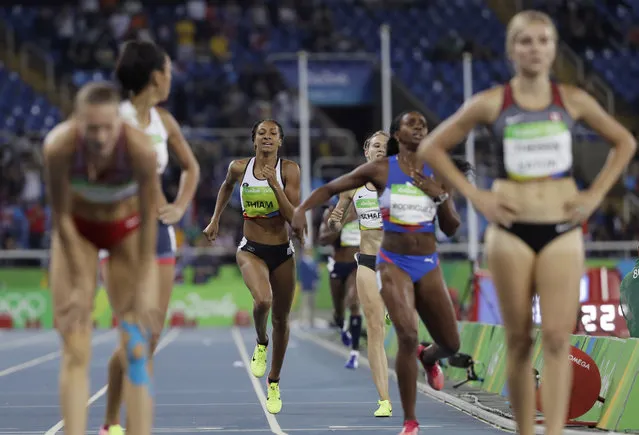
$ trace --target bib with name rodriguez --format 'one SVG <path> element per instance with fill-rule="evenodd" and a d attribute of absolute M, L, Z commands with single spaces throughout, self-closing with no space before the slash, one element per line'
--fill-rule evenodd
<path fill-rule="evenodd" d="M 434 220 L 437 214 L 437 206 L 432 199 L 417 187 L 412 184 L 412 178 L 403 172 L 400 167 L 397 156 L 391 156 L 389 160 L 388 177 L 385 190 L 379 199 L 384 231 L 395 232 L 435 232 Z M 433 176 L 432 170 L 424 164 L 423 175 L 429 177 Z"/>
<path fill-rule="evenodd" d="M 267 180 L 260 180 L 255 177 L 254 172 L 254 162 L 255 158 L 251 158 L 246 169 L 240 185 L 240 193 L 243 215 L 245 219 L 268 218 L 276 217 L 280 215 L 279 206 L 276 196 L 273 190 L 269 185 Z M 275 168 L 277 179 L 279 183 L 283 186 L 281 174 L 281 158 Z"/>
<path fill-rule="evenodd" d="M 368 230 L 381 230 L 383 226 L 380 207 L 376 191 L 369 190 L 365 185 L 356 190 L 353 196 L 353 201 L 358 219 L 359 223 L 359 229 L 363 231 Z"/>

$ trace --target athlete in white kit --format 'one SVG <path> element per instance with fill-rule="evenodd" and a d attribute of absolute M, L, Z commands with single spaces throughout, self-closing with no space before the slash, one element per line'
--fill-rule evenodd
<path fill-rule="evenodd" d="M 334 231 L 338 231 L 346 221 L 345 217 L 350 206 L 354 206 L 361 236 L 359 242 L 359 252 L 355 257 L 358 264 L 356 280 L 357 294 L 365 315 L 367 330 L 367 348 L 373 380 L 379 393 L 378 408 L 373 414 L 377 417 L 392 417 L 392 406 L 390 400 L 388 382 L 388 363 L 384 347 L 385 329 L 384 324 L 385 306 L 378 287 L 376 276 L 376 257 L 380 247 L 383 235 L 383 223 L 376 189 L 370 182 L 363 186 L 340 194 L 339 201 L 328 220 L 328 225 Z M 390 136 L 382 131 L 377 131 L 364 142 L 364 152 L 368 162 L 375 161 L 386 157 L 386 145 Z"/>
<path fill-rule="evenodd" d="M 178 193 L 173 203 L 168 203 L 164 195 L 160 193 L 160 205 L 158 209 L 158 224 L 156 254 L 159 276 L 159 284 L 157 289 L 158 317 L 158 325 L 164 325 L 173 286 L 175 271 L 176 242 L 174 229 L 172 225 L 180 221 L 193 198 L 199 181 L 199 165 L 178 124 L 172 115 L 164 109 L 155 106 L 168 98 L 171 84 L 171 60 L 162 49 L 153 43 L 144 41 L 130 41 L 125 44 L 116 66 L 115 75 L 122 88 L 128 95 L 129 99 L 122 102 L 119 110 L 122 117 L 130 124 L 144 131 L 151 140 L 155 149 L 158 176 L 162 176 L 166 169 L 169 161 L 169 148 L 177 158 L 182 170 L 182 174 Z M 105 421 L 99 435 L 122 435 L 123 430 L 120 424 L 119 412 L 122 399 L 122 350 L 117 350 L 109 361 L 109 375 Z M 161 328 L 151 334 L 149 355 L 149 368 L 152 372 L 152 356 L 161 334 Z M 105 250 L 100 254 L 104 264 L 108 261 L 108 254 Z M 107 268 L 103 266 L 102 270 L 105 281 L 108 280 Z M 122 288 L 115 291 L 127 292 L 131 289 Z M 115 301 L 111 298 L 112 307 Z"/>

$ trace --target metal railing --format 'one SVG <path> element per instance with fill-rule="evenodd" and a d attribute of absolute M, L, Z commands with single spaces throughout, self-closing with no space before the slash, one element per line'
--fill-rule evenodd
<path fill-rule="evenodd" d="M 587 258 L 613 256 L 617 258 L 632 258 L 636 257 L 638 242 L 634 241 L 616 241 L 594 242 L 587 241 L 585 244 L 585 250 Z M 0 250 L 0 261 L 5 260 L 42 260 L 47 261 L 50 256 L 50 251 L 45 249 L 37 250 L 21 250 Z M 236 251 L 236 247 L 222 247 L 218 246 L 204 247 L 192 247 L 189 246 L 178 249 L 177 256 L 214 255 L 212 256 L 233 255 Z M 437 248 L 439 254 L 456 254 L 463 255 L 468 252 L 468 243 L 440 243 Z M 330 247 L 318 247 L 319 253 L 330 252 Z M 483 252 L 484 247 L 481 243 L 479 247 L 480 252 Z"/>

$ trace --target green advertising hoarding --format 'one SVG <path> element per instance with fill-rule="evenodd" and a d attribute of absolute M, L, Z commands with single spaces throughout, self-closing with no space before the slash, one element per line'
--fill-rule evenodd
<path fill-rule="evenodd" d="M 174 288 L 170 309 L 183 311 L 187 318 L 196 320 L 199 326 L 223 326 L 232 324 L 235 311 L 240 310 L 252 311 L 252 299 L 235 264 L 221 266 L 217 275 L 204 284 L 190 284 L 193 270 L 186 268 L 184 272 L 184 283 L 177 283 Z M 39 319 L 43 328 L 52 327 L 51 298 L 48 290 L 47 271 L 39 268 L 1 268 L 0 273 L 0 312 L 8 312 L 13 316 L 15 327 L 23 327 L 25 322 L 30 319 Z M 471 274 L 471 266 L 467 260 L 441 261 L 445 279 L 449 287 L 455 289 L 463 299 L 470 297 L 469 285 Z M 320 282 L 317 290 L 316 310 L 332 310 L 328 272 L 325 264 L 320 264 Z M 109 327 L 111 323 L 111 314 L 107 298 L 103 289 L 98 289 L 95 301 L 94 318 L 100 327 Z M 594 267 L 603 266 L 614 267 L 616 260 L 588 260 L 589 266 Z"/>

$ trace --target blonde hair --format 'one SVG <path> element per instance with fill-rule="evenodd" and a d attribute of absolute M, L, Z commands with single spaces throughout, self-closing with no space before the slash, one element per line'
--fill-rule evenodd
<path fill-rule="evenodd" d="M 376 136 L 381 134 L 382 135 L 388 138 L 390 138 L 389 134 L 382 130 L 378 130 L 367 138 L 364 143 L 363 149 L 366 150 L 368 149 L 371 143 L 372 139 Z"/>
<path fill-rule="evenodd" d="M 558 39 L 558 32 L 550 16 L 544 12 L 533 10 L 525 10 L 514 15 L 508 23 L 506 35 L 506 53 L 510 55 L 514 46 L 515 41 L 517 37 L 525 27 L 533 23 L 537 23 L 544 24 L 551 29 L 555 43 Z"/>

